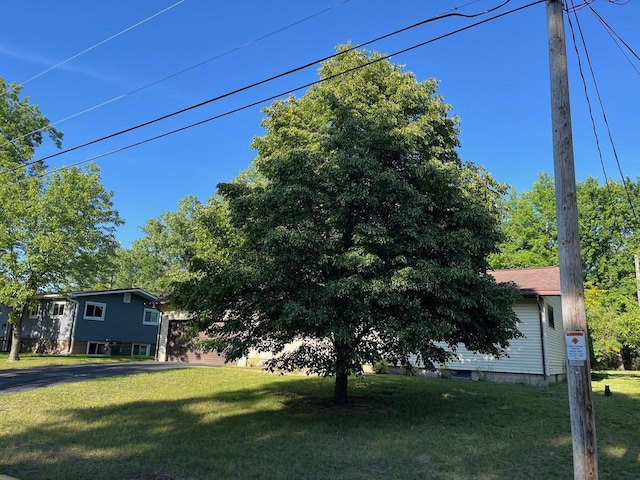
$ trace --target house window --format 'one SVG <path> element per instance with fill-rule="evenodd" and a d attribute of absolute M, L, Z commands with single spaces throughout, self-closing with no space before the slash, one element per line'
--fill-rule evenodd
<path fill-rule="evenodd" d="M 103 342 L 88 342 L 87 345 L 87 355 L 105 355 L 107 351 L 107 344 Z"/>
<path fill-rule="evenodd" d="M 63 316 L 64 314 L 65 307 L 65 303 L 63 302 L 56 302 L 52 304 L 51 311 L 51 316 Z"/>
<path fill-rule="evenodd" d="M 144 313 L 143 320 L 143 324 L 148 325 L 158 325 L 159 323 L 159 313 L 157 310 L 145 308 Z"/>
<path fill-rule="evenodd" d="M 555 329 L 554 310 L 552 306 L 548 305 L 547 306 L 546 310 L 547 316 L 547 322 L 549 326 L 550 327 Z"/>
<path fill-rule="evenodd" d="M 106 304 L 102 303 L 91 302 L 87 301 L 85 305 L 84 318 L 90 320 L 96 320 L 103 321 L 105 317 L 106 308 Z"/>
<path fill-rule="evenodd" d="M 131 355 L 134 356 L 149 356 L 150 354 L 150 344 L 134 344 L 136 343 L 132 344 L 132 348 Z"/>
<path fill-rule="evenodd" d="M 28 314 L 29 318 L 37 318 L 40 316 L 41 310 L 41 306 L 42 305 L 38 304 L 37 305 L 33 305 L 29 307 L 29 311 Z"/>
<path fill-rule="evenodd" d="M 126 303 L 130 303 L 131 301 L 131 293 L 129 292 L 123 294 L 123 302 Z"/>

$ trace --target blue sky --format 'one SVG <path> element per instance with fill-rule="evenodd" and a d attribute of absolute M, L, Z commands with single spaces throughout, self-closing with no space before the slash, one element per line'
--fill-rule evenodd
<path fill-rule="evenodd" d="M 27 82 L 23 91 L 53 123 L 124 94 L 121 99 L 56 125 L 64 134 L 63 149 L 130 127 L 332 54 L 336 45 L 350 41 L 356 45 L 425 19 L 454 10 L 471 15 L 499 5 L 501 0 L 306 0 L 240 0 L 216 3 L 209 0 L 179 0 L 84 2 L 77 0 L 27 0 L 4 4 L 0 25 L 0 75 L 7 81 L 22 82 L 171 6 L 168 10 L 64 64 Z M 392 58 L 422 80 L 433 77 L 440 80 L 439 92 L 460 118 L 461 159 L 482 165 L 498 179 L 522 190 L 530 189 L 540 171 L 553 172 L 545 3 L 540 4 Z M 259 123 L 263 116 L 258 106 L 168 137 L 100 159 L 104 185 L 113 192 L 115 206 L 127 223 L 117 233 L 124 247 L 141 235 L 138 227 L 165 211 L 176 210 L 178 200 L 192 194 L 204 201 L 215 192 L 216 183 L 230 180 L 249 165 L 255 154 L 249 147 L 253 137 L 263 134 Z M 640 118 L 640 62 L 629 54 L 629 63 L 588 7 L 576 11 L 586 40 L 623 173 L 635 179 L 640 173 L 638 146 Z M 271 96 L 317 79 L 317 66 L 116 138 L 49 160 L 51 167 L 71 164 Z M 568 47 L 577 180 L 604 175 L 596 147 L 568 23 Z M 590 4 L 629 45 L 640 53 L 640 2 L 633 0 L 621 6 L 598 0 Z M 390 54 L 485 18 L 451 18 L 439 20 L 366 47 Z M 594 90 L 590 92 L 608 178 L 621 180 L 603 123 Z M 132 95 L 127 93 L 214 57 L 220 57 Z M 513 0 L 489 16 L 530 3 L 522 0 Z M 37 151 L 38 158 L 56 152 L 49 141 Z M 269 34 L 307 18 L 312 17 L 273 35 Z"/>

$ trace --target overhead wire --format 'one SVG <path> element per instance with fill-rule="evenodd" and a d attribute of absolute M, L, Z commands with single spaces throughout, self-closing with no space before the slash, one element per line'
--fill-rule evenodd
<path fill-rule="evenodd" d="M 603 174 L 605 180 L 605 184 L 608 184 L 608 177 L 602 151 L 600 144 L 599 137 L 593 111 L 586 80 L 583 70 L 581 57 L 576 40 L 575 33 L 573 27 L 573 23 L 571 19 L 571 12 L 577 17 L 577 10 L 574 8 L 567 8 L 566 10 L 574 47 L 579 71 L 582 83 L 590 120 L 595 141 Z"/>
<path fill-rule="evenodd" d="M 141 25 L 154 18 L 162 14 L 184 2 L 186 0 L 179 0 L 179 1 L 150 16 L 119 32 L 74 55 L 58 63 L 22 82 L 23 86 L 35 79 L 40 77 L 53 70 L 77 58 L 102 45 Z"/>
<path fill-rule="evenodd" d="M 586 7 L 592 3 L 596 1 L 597 0 L 589 0 L 577 5 L 573 5 L 573 1 L 572 3 L 572 7 L 566 7 L 563 9 L 567 12 L 575 12 L 581 9 Z"/>
<path fill-rule="evenodd" d="M 624 191 L 636 224 L 640 224 L 631 195 L 630 189 L 626 178 L 623 171 L 606 112 L 591 59 L 584 34 L 577 14 L 574 12 L 577 27 L 585 55 L 600 108 L 604 124 L 606 128 L 609 140 L 621 179 Z M 569 23 L 572 34 L 573 42 L 576 48 L 576 54 L 579 56 L 575 34 L 571 20 L 571 16 L 568 14 Z M 585 94 L 589 103 L 586 84 L 580 61 L 579 62 L 579 71 L 585 85 Z M 592 116 L 591 120 L 594 126 L 594 132 L 597 139 L 597 132 L 595 128 L 595 123 Z M 597 142 L 599 153 L 602 161 L 602 153 L 599 146 L 599 142 Z M 589 107 L 590 115 L 592 109 Z"/>
<path fill-rule="evenodd" d="M 349 2 L 351 0 L 342 0 L 342 1 L 294 22 L 263 35 L 238 46 L 232 48 L 198 63 L 183 69 L 127 92 L 119 95 L 61 119 L 50 123 L 50 126 L 54 126 L 90 112 L 120 100 L 180 75 L 213 61 L 250 46 L 261 41 L 327 12 Z M 44 130 L 46 127 L 29 132 L 13 140 L 17 140 Z M 481 0 L 476 0 L 470 3 L 474 3 Z"/>
<path fill-rule="evenodd" d="M 389 54 L 383 55 L 370 61 L 335 74 L 279 93 L 205 119 L 125 146 L 67 165 L 33 176 L 42 177 L 70 168 L 129 149 L 204 124 L 259 105 L 269 101 L 275 100 L 318 84 L 323 83 L 368 66 L 408 52 L 443 39 L 489 22 L 520 11 L 546 1 L 547 0 L 536 0 L 530 3 L 463 27 Z M 359 47 L 355 47 L 340 53 L 342 54 Z M 335 54 L 327 58 L 335 58 Z"/>
<path fill-rule="evenodd" d="M 640 57 L 629 44 L 622 39 L 617 33 L 598 13 L 593 7 L 589 6 L 591 11 L 605 29 L 616 45 L 637 73 L 640 75 L 640 72 L 633 63 L 632 61 L 620 46 L 618 40 L 626 47 L 637 60 L 640 60 Z"/>
<path fill-rule="evenodd" d="M 468 18 L 472 18 L 487 14 L 507 4 L 512 0 L 507 0 L 495 7 L 475 14 L 464 14 L 456 12 L 443 14 L 432 17 L 365 42 L 294 68 L 267 78 L 222 94 L 192 105 L 110 134 L 31 161 L 27 162 L 9 171 L 13 171 L 30 165 L 48 160 L 124 134 L 201 107 L 284 77 L 360 48 L 428 23 L 441 19 L 458 16 Z M 543 0 L 539 0 L 509 12 L 514 12 L 542 2 Z M 312 82 L 304 86 L 293 89 L 291 93 L 316 83 Z M 278 95 L 287 95 L 289 91 Z M 455 32 L 464 31 L 466 27 Z M 419 45 L 420 46 L 431 42 L 429 41 Z M 260 102 L 268 101 L 271 97 Z M 443 38 L 451 34 L 446 34 Z M 402 52 L 396 52 L 395 55 Z"/>

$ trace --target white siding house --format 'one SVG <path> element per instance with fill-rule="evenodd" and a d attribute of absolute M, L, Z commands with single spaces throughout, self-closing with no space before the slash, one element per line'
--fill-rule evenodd
<path fill-rule="evenodd" d="M 462 376 L 493 381 L 539 384 L 546 384 L 564 380 L 566 376 L 566 357 L 560 297 L 559 267 L 526 269 L 499 270 L 492 273 L 498 282 L 514 282 L 518 287 L 523 297 L 512 307 L 520 321 L 518 328 L 524 336 L 511 341 L 507 350 L 508 356 L 498 359 L 492 356 L 473 353 L 460 346 L 454 351 L 458 359 L 439 366 L 441 370 L 453 376 Z"/>

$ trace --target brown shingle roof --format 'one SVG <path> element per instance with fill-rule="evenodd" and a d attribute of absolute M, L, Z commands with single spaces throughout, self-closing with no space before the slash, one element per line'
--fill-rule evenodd
<path fill-rule="evenodd" d="M 504 282 L 515 282 L 519 288 L 520 292 L 523 296 L 548 295 L 560 295 L 560 272 L 559 267 L 547 267 L 543 268 L 537 268 L 515 269 L 497 270 L 489 272 L 499 283 Z"/>

